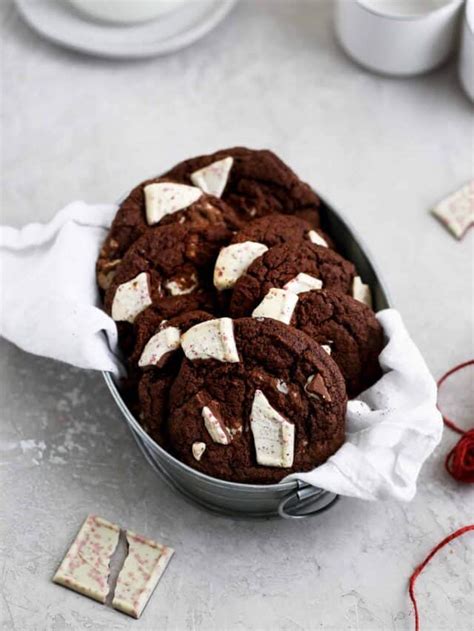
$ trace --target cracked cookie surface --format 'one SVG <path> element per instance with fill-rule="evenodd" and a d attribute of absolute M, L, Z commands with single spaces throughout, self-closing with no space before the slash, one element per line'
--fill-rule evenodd
<path fill-rule="evenodd" d="M 326 243 L 328 247 L 333 248 L 332 240 L 320 229 L 313 228 L 310 223 L 305 220 L 295 216 L 278 214 L 279 215 L 269 215 L 254 220 L 250 222 L 237 232 L 232 239 L 231 243 L 239 243 L 250 241 L 265 244 L 268 248 L 285 243 L 298 243 L 303 240 L 307 240 L 314 243 L 318 238 Z"/>
<path fill-rule="evenodd" d="M 329 346 L 331 352 L 331 356 L 338 365 L 346 382 L 346 386 L 349 397 L 354 397 L 375 383 L 382 375 L 378 359 L 384 345 L 383 330 L 371 309 L 364 304 L 353 299 L 352 297 L 327 290 L 301 292 L 289 324 L 306 333 L 320 344 Z"/>
<path fill-rule="evenodd" d="M 301 181 L 293 171 L 271 151 L 250 149 L 243 147 L 233 147 L 210 154 L 197 157 L 179 163 L 163 176 L 187 184 L 192 183 L 191 174 L 218 161 L 231 157 L 233 161 L 223 193 L 222 197 L 239 215 L 244 221 L 270 214 L 279 213 L 295 215 L 307 220 L 313 226 L 319 226 L 319 210 L 321 203 L 319 198 L 309 185 Z"/>
<path fill-rule="evenodd" d="M 281 288 L 302 273 L 306 274 L 320 280 L 325 288 L 348 294 L 352 293 L 352 281 L 356 273 L 354 265 L 335 252 L 327 248 L 306 241 L 296 244 L 283 244 L 272 247 L 250 265 L 245 274 L 240 277 L 234 287 L 230 302 L 230 316 L 235 317 L 249 316 L 271 288 Z"/>
<path fill-rule="evenodd" d="M 96 273 L 99 286 L 102 290 L 107 290 L 122 259 L 128 250 L 141 236 L 159 225 L 178 224 L 186 226 L 193 225 L 200 227 L 225 227 L 230 232 L 238 229 L 243 225 L 233 210 L 221 199 L 203 194 L 199 199 L 183 209 L 166 215 L 160 219 L 159 223 L 151 225 L 147 222 L 144 188 L 151 184 L 170 182 L 160 177 L 144 181 L 134 188 L 120 205 L 108 234 L 102 246 L 96 265 Z"/>

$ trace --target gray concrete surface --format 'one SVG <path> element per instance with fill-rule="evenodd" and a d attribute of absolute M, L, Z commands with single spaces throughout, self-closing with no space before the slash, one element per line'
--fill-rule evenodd
<path fill-rule="evenodd" d="M 49 218 L 69 200 L 113 201 L 138 181 L 190 155 L 234 144 L 273 148 L 359 227 L 384 274 L 395 301 L 435 376 L 472 354 L 472 254 L 474 230 L 459 244 L 427 213 L 431 205 L 472 177 L 472 108 L 459 88 L 453 62 L 425 77 L 398 81 L 372 75 L 350 63 L 333 39 L 330 2 L 242 2 L 216 31 L 195 46 L 167 58 L 118 63 L 75 55 L 41 40 L 22 23 L 10 0 L 0 2 L 2 53 L 2 222 L 17 226 Z M 436 541 L 472 518 L 472 491 L 453 482 L 443 471 L 443 457 L 457 437 L 448 431 L 421 473 L 417 497 L 409 504 L 344 501 L 320 518 L 296 523 L 275 520 L 251 522 L 218 517 L 190 505 L 167 488 L 146 465 L 122 422 L 100 376 L 26 354 L 1 340 L 1 618 L 5 630 L 127 629 L 192 631 L 407 630 L 415 628 L 407 591 L 407 577 Z M 173 546 L 177 553 L 142 619 L 138 622 L 51 583 L 51 577 L 87 512 L 94 512 Z M 472 592 L 472 537 L 468 535 L 443 551 L 421 577 L 417 586 L 423 629 L 466 631 L 473 626 L 474 608 Z"/>

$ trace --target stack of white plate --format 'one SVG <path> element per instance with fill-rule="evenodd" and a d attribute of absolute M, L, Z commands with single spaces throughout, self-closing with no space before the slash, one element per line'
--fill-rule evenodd
<path fill-rule="evenodd" d="M 85 53 L 106 57 L 127 59 L 145 57 L 170 53 L 193 43 L 211 31 L 230 11 L 237 0 L 30 0 L 15 0 L 18 9 L 29 26 L 41 35 L 57 44 Z"/>

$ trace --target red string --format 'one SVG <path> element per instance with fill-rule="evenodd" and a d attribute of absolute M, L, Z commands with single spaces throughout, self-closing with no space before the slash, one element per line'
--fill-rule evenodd
<path fill-rule="evenodd" d="M 452 477 L 458 481 L 468 483 L 474 483 L 474 428 L 470 430 L 462 430 L 453 420 L 442 414 L 445 425 L 462 436 L 458 442 L 448 454 L 445 461 L 445 468 Z M 439 390 L 441 386 L 450 376 L 467 367 L 474 364 L 474 360 L 469 360 L 451 369 L 440 378 L 437 384 Z"/>
<path fill-rule="evenodd" d="M 445 461 L 445 467 L 452 477 L 458 481 L 471 483 L 474 482 L 474 428 L 470 430 L 462 430 L 453 420 L 442 414 L 445 425 L 462 436 L 458 442 L 448 454 Z M 409 580 L 409 594 L 414 608 L 415 618 L 415 631 L 419 631 L 419 615 L 416 598 L 414 591 L 415 582 L 419 575 L 437 552 L 451 541 L 474 529 L 474 524 L 462 527 L 445 538 L 435 546 L 424 560 L 414 571 Z M 442 384 L 453 374 L 471 365 L 474 365 L 474 360 L 469 360 L 451 369 L 440 378 L 437 384 L 439 390 Z"/>
<path fill-rule="evenodd" d="M 451 541 L 459 537 L 469 531 L 474 531 L 474 524 L 465 526 L 457 530 L 445 538 L 439 543 L 435 547 L 424 560 L 415 570 L 411 576 L 409 582 L 409 592 L 410 598 L 413 604 L 415 615 L 415 631 L 419 631 L 419 616 L 416 598 L 414 591 L 415 582 L 419 575 L 437 552 Z"/>

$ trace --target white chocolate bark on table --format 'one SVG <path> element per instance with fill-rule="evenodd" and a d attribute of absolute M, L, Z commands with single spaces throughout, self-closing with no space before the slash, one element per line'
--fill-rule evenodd
<path fill-rule="evenodd" d="M 174 553 L 173 549 L 141 536 L 127 529 L 126 536 L 128 544 L 128 554 L 117 580 L 112 606 L 116 609 L 135 618 L 139 618 Z"/>
<path fill-rule="evenodd" d="M 53 578 L 53 581 L 100 602 L 104 604 L 109 591 L 108 579 L 110 572 L 110 561 L 117 547 L 120 534 L 120 527 L 97 516 L 89 515 L 86 519 Z"/>
<path fill-rule="evenodd" d="M 432 214 L 438 218 L 457 239 L 461 239 L 469 227 L 474 224 L 474 180 L 473 180 L 437 204 L 432 210 Z"/>

